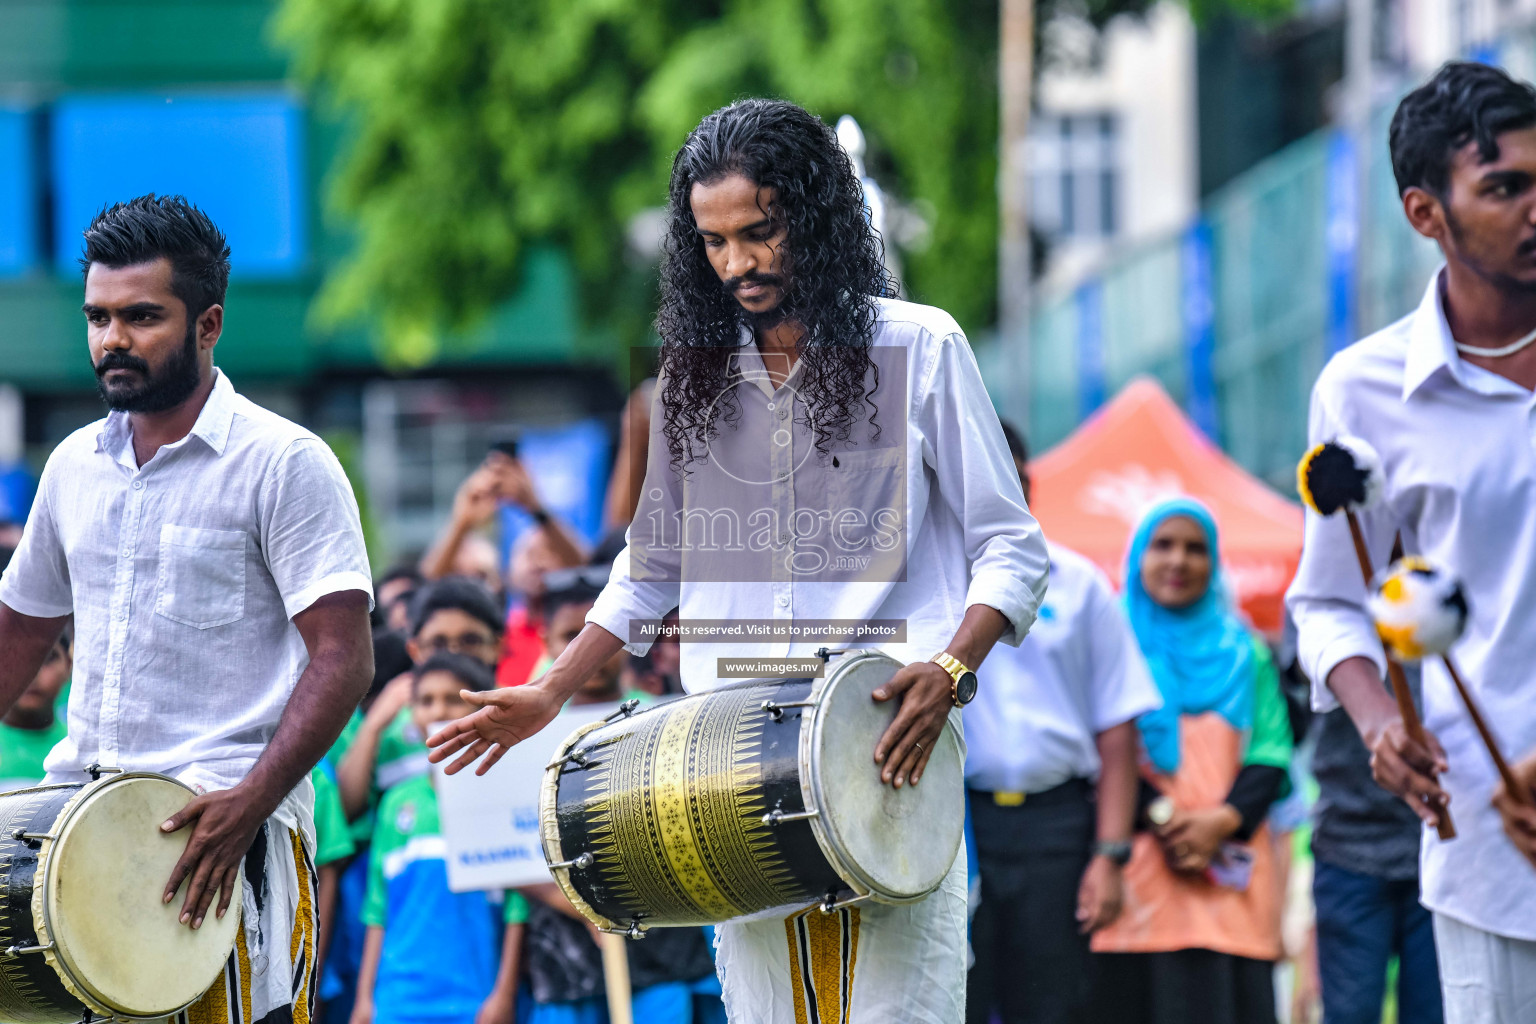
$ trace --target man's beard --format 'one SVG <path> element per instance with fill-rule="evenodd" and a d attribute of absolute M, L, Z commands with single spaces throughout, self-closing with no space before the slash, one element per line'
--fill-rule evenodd
<path fill-rule="evenodd" d="M 1504 294 L 1526 297 L 1536 293 L 1536 281 L 1526 281 L 1506 272 L 1490 270 L 1478 256 L 1467 251 L 1468 234 L 1459 220 L 1452 213 L 1447 202 L 1442 205 L 1448 230 L 1457 246 L 1460 261 L 1480 277 Z M 1520 247 L 1525 251 L 1536 246 L 1536 242 L 1529 240 Z"/>
<path fill-rule="evenodd" d="M 160 413 L 180 405 L 196 390 L 200 380 L 196 341 L 196 321 L 188 326 L 183 346 L 171 354 L 158 372 L 152 372 L 147 362 L 141 358 L 118 352 L 108 352 L 95 367 L 99 392 L 110 409 L 130 413 Z M 109 387 L 105 380 L 105 374 L 114 369 L 136 370 L 143 378 L 138 384 L 116 384 Z"/>
<path fill-rule="evenodd" d="M 759 273 L 754 271 L 722 282 L 724 289 L 738 305 L 738 312 L 744 323 L 755 331 L 769 330 L 778 326 L 791 317 L 787 307 L 787 291 L 783 277 L 776 274 Z M 739 302 L 735 294 L 739 288 L 752 283 L 778 288 L 779 292 L 779 301 L 773 308 L 759 311 L 750 310 Z"/>

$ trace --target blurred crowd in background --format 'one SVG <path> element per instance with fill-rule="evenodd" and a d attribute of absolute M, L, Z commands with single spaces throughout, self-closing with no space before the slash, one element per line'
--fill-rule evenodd
<path fill-rule="evenodd" d="M 1285 496 L 1306 437 L 1306 395 L 1328 355 L 1412 308 L 1439 254 L 1404 225 L 1384 142 L 1395 99 L 1443 61 L 1460 56 L 1536 77 L 1536 0 L 909 0 L 895 5 L 842 0 L 735 6 L 475 0 L 389 4 L 327 0 L 29 0 L 0 6 L 0 565 L 19 537 L 39 468 L 60 439 L 101 414 L 78 317 L 78 232 L 102 203 L 152 191 L 186 193 L 226 229 L 236 256 L 218 365 L 246 395 L 324 435 L 355 484 L 376 575 L 375 683 L 341 741 L 316 771 L 326 951 L 322 1005 L 327 1022 L 597 1023 L 606 1013 L 595 937 L 555 890 L 450 894 L 423 727 L 469 710 L 458 693 L 535 679 L 578 630 L 619 549 L 644 463 L 652 363 L 656 268 L 670 155 L 704 113 L 749 92 L 793 98 L 829 121 L 856 162 L 904 295 L 951 311 L 974 343 L 994 405 L 1043 451 L 1152 376 L 1194 425 L 1188 448 L 1221 453 Z M 1251 991 L 1272 992 L 1279 1020 L 1313 1021 L 1328 987 L 1331 1021 L 1440 1021 L 1433 938 L 1418 896 L 1417 819 L 1371 781 L 1367 753 L 1343 710 L 1312 717 L 1288 630 L 1265 621 L 1265 653 L 1234 676 L 1270 710 L 1238 822 L 1204 830 L 1206 841 L 1262 844 L 1275 899 L 1246 948 Z M 723 1016 L 703 929 L 660 932 L 629 946 L 638 1020 L 660 1024 Z M 1125 527 L 1163 494 L 1253 488 L 1123 454 L 1073 491 L 1048 484 L 1033 505 L 1065 526 L 1102 517 Z M 30 785 L 62 732 L 72 659 L 67 636 L 0 727 L 0 785 Z M 995 964 L 1011 969 L 1010 929 L 981 902 L 976 917 L 973 1019 L 1012 1023 L 1056 978 L 997 988 Z M 678 645 L 664 638 L 644 658 L 619 655 L 578 699 L 663 701 L 680 693 Z M 1225 566 L 1237 591 L 1258 579 L 1276 608 L 1300 550 L 1301 510 L 1275 512 L 1277 556 Z M 1235 629 L 1218 570 L 1209 537 L 1210 629 Z M 1113 552 L 1086 552 L 1123 587 L 1144 567 Z M 1000 276 L 999 242 L 1012 232 L 1028 257 Z M 1172 642 L 1146 604 L 1141 648 Z M 1141 837 L 1168 833 L 1139 807 Z M 1027 184 L 1027 202 L 1008 208 L 997 197 Z"/>
<path fill-rule="evenodd" d="M 374 683 L 341 738 L 314 772 L 323 949 L 322 1019 L 335 1024 L 442 1021 L 603 1024 L 608 1014 L 598 936 L 552 883 L 513 891 L 453 893 L 448 888 L 445 845 L 424 740 L 433 725 L 474 711 L 460 693 L 536 680 L 578 632 L 622 549 L 645 453 L 651 383 L 637 389 L 623 412 L 598 543 L 587 543 L 548 508 L 513 439 L 499 440 L 457 488 L 451 512 L 422 554 L 387 568 L 375 578 Z M 1341 1001 L 1363 1008 L 1359 1020 L 1437 1021 L 1439 999 L 1427 913 L 1417 904 L 1417 818 L 1371 780 L 1367 753 L 1342 710 L 1313 719 L 1289 638 L 1253 635 L 1259 654 L 1232 677 L 1251 702 L 1245 767 L 1229 798 L 1242 820 L 1211 827 L 1199 874 L 1234 843 L 1258 852 L 1254 884 L 1269 893 L 1258 932 L 1234 931 L 1272 954 L 1236 958 L 1263 974 L 1254 991 L 1274 1001 L 1277 1021 L 1311 1021 L 1319 1014 L 1318 913 L 1360 957 L 1331 964 Z M 1036 1005 L 1074 1005 L 1072 1020 L 1126 1019 L 1150 1005 L 1152 956 L 1096 952 L 1091 972 L 1064 977 L 1013 971 L 1005 966 L 1036 911 L 1010 904 L 1004 884 L 976 885 L 977 871 L 998 871 L 998 850 L 971 837 L 974 928 L 970 1020 L 976 1024 L 1033 1020 Z M 657 929 L 628 947 L 636 1018 L 649 1024 L 724 1021 L 709 929 Z M 1192 516 L 1208 529 L 1205 568 L 1196 578 L 1203 629 L 1251 631 L 1223 581 L 1213 521 L 1195 505 L 1150 512 L 1125 564 L 1139 601 L 1114 602 L 1149 661 L 1170 643 L 1186 654 L 1210 640 L 1209 634 L 1169 634 L 1156 613 L 1158 594 L 1139 583 L 1168 544 L 1151 539 L 1165 519 Z M 67 635 L 0 728 L 0 775 L 9 789 L 37 783 L 47 751 L 64 734 L 71 657 Z M 572 701 L 577 704 L 664 701 L 681 695 L 678 641 L 664 634 L 642 658 L 620 651 Z M 1081 872 L 1088 848 L 1061 850 L 1003 851 L 1004 870 Z M 1137 833 L 1173 847 L 1145 793 L 1137 812 Z M 1014 652 L 1000 650 L 981 671 L 982 688 L 1002 683 Z M 985 792 L 977 737 L 969 767 L 972 809 Z M 1007 436 L 1027 490 L 1029 473 L 1025 440 L 1010 426 Z M 17 523 L 0 524 L 0 569 L 21 533 Z M 1122 667 L 1126 685 L 1145 677 L 1141 657 Z M 1115 949 L 1110 928 L 1095 948 Z M 1072 642 L 1100 643 L 1084 628 Z"/>

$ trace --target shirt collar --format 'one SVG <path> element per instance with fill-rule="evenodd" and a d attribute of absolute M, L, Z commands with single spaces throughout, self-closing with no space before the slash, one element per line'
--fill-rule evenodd
<path fill-rule="evenodd" d="M 213 387 L 188 436 L 200 438 L 217 455 L 222 455 L 228 439 L 232 424 L 236 394 L 226 375 L 215 366 Z M 97 451 L 119 456 L 131 440 L 130 413 L 114 410 L 109 413 L 96 440 Z"/>
<path fill-rule="evenodd" d="M 1432 276 L 1421 301 L 1410 321 L 1408 345 L 1404 369 L 1402 400 L 1407 401 L 1432 376 L 1442 368 L 1456 375 L 1460 362 L 1444 311 L 1440 285 L 1443 268 Z"/>
<path fill-rule="evenodd" d="M 739 336 L 739 349 L 735 356 L 737 376 L 744 380 L 752 381 L 767 397 L 772 398 L 776 389 L 760 350 L 755 343 L 755 336 L 751 328 L 745 324 L 740 327 Z M 781 386 L 792 386 L 800 374 L 803 360 L 798 358 Z"/>
<path fill-rule="evenodd" d="M 1444 266 L 1432 276 L 1419 306 L 1411 316 L 1401 398 L 1406 402 L 1439 371 L 1444 370 L 1462 387 L 1482 395 L 1530 395 L 1524 389 L 1503 377 L 1463 361 L 1460 357 L 1445 314 L 1441 284 Z"/>

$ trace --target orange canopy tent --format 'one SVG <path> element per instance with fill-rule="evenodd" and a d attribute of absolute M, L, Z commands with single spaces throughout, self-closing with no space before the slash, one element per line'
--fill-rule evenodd
<path fill-rule="evenodd" d="M 1224 571 L 1240 605 L 1258 629 L 1274 634 L 1282 628 L 1283 595 L 1296 570 L 1302 545 L 1303 517 L 1301 506 L 1283 498 L 1238 466 L 1188 421 L 1164 390 L 1150 378 L 1137 378 L 1063 442 L 1031 462 L 1032 507 L 1048 541 L 1074 549 L 1102 567 L 1119 586 L 1131 533 L 1143 513 L 1159 500 L 1181 494 L 1195 497 L 1211 508 L 1218 525 Z"/>

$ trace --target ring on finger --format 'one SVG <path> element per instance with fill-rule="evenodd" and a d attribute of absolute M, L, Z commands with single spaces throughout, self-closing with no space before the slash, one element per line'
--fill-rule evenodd
<path fill-rule="evenodd" d="M 913 743 L 914 747 L 920 752 L 924 750 L 923 745 L 918 741 L 914 740 Z"/>

